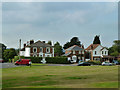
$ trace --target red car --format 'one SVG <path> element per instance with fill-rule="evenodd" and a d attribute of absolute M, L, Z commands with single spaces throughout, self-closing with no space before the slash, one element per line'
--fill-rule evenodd
<path fill-rule="evenodd" d="M 0 60 L 0 63 L 4 63 L 4 60 Z"/>
<path fill-rule="evenodd" d="M 27 66 L 31 65 L 31 60 L 29 59 L 19 59 L 21 60 L 17 60 L 15 63 L 15 65 L 27 65 Z"/>

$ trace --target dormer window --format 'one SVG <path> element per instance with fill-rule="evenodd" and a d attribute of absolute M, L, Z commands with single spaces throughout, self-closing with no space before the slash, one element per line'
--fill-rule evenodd
<path fill-rule="evenodd" d="M 35 47 L 33 47 L 33 52 L 37 52 L 37 48 Z"/>

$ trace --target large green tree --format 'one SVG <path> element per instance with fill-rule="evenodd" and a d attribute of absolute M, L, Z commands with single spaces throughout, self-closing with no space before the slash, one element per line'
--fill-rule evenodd
<path fill-rule="evenodd" d="M 49 43 L 47 44 L 52 45 L 52 42 L 50 41 L 47 42 Z"/>
<path fill-rule="evenodd" d="M 111 45 L 113 46 L 109 48 L 109 54 L 113 56 L 118 56 L 120 53 L 120 40 L 116 40 L 112 42 L 115 44 Z"/>
<path fill-rule="evenodd" d="M 15 55 L 16 56 L 17 55 L 15 49 L 11 48 L 9 49 L 4 50 L 3 56 L 6 61 L 10 60 L 8 59 L 13 59 Z"/>
<path fill-rule="evenodd" d="M 63 54 L 63 50 L 62 47 L 59 42 L 56 42 L 54 45 L 54 50 L 55 56 L 61 56 Z"/>
<path fill-rule="evenodd" d="M 67 42 L 66 45 L 65 43 L 63 48 L 66 49 L 74 45 L 76 45 L 81 46 L 81 42 L 79 41 L 78 37 L 74 37 L 69 41 L 71 42 Z"/>
<path fill-rule="evenodd" d="M 97 34 L 94 38 L 93 44 L 101 44 L 101 42 L 99 38 L 101 36 L 98 35 Z"/>

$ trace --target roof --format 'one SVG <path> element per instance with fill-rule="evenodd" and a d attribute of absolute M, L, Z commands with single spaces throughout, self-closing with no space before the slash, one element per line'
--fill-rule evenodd
<path fill-rule="evenodd" d="M 109 50 L 105 47 L 104 46 L 101 50 L 101 52 L 104 48 L 105 49 Z"/>
<path fill-rule="evenodd" d="M 85 49 L 86 50 L 93 50 L 97 48 L 100 44 L 92 44 Z"/>
<path fill-rule="evenodd" d="M 77 51 L 80 50 L 82 50 L 80 51 L 85 50 L 79 46 L 75 45 L 73 46 L 72 46 L 65 50 L 65 51 L 69 51 L 73 50 Z"/>
<path fill-rule="evenodd" d="M 69 52 L 63 55 L 61 56 L 67 56 L 71 54 L 71 52 Z"/>
<path fill-rule="evenodd" d="M 34 43 L 29 46 L 33 47 L 35 46 L 36 47 L 52 47 L 52 46 L 46 43 L 40 42 L 42 41 L 38 41 Z"/>

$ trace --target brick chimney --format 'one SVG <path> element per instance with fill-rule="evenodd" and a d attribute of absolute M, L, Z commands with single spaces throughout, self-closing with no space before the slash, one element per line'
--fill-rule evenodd
<path fill-rule="evenodd" d="M 26 44 L 24 44 L 24 49 L 26 46 Z"/>
<path fill-rule="evenodd" d="M 44 43 L 45 43 L 45 41 L 41 41 Z"/>
<path fill-rule="evenodd" d="M 34 43 L 34 40 L 30 40 L 30 45 Z"/>

